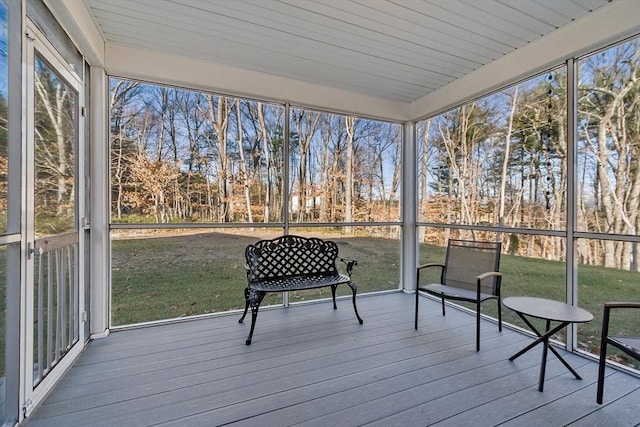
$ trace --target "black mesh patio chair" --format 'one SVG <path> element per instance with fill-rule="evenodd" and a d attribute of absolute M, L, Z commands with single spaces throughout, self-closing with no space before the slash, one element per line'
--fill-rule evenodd
<path fill-rule="evenodd" d="M 611 345 L 619 349 L 631 357 L 640 360 L 640 337 L 631 337 L 625 336 L 609 335 L 609 330 L 610 318 L 612 310 L 621 309 L 640 309 L 640 302 L 605 302 L 604 307 L 602 329 L 598 378 L 597 395 L 596 399 L 598 404 L 602 404 L 603 400 L 607 345 Z M 637 325 L 640 323 L 640 311 L 638 315 L 631 317 L 633 323 Z"/>
<path fill-rule="evenodd" d="M 501 242 L 485 242 L 449 239 L 444 264 L 431 263 L 417 266 L 417 279 L 415 309 L 415 329 L 418 330 L 418 314 L 420 291 L 442 298 L 442 314 L 445 315 L 445 299 L 476 303 L 476 350 L 480 351 L 480 324 L 481 302 L 491 299 L 497 300 L 498 316 L 498 329 L 502 332 L 502 324 L 500 291 L 502 275 L 499 271 L 501 248 Z M 431 268 L 440 269 L 440 283 L 421 285 L 420 276 L 421 271 Z"/>

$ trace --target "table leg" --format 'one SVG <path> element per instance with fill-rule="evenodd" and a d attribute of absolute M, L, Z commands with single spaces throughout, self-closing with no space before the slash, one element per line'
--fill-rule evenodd
<path fill-rule="evenodd" d="M 543 340 L 543 347 L 541 365 L 539 380 L 539 385 L 538 389 L 541 393 L 543 391 L 544 385 L 545 376 L 546 368 L 547 355 L 549 347 L 549 334 L 548 334 L 550 327 L 550 322 L 548 319 L 546 323 L 545 333 L 542 338 Z"/>
<path fill-rule="evenodd" d="M 508 359 L 512 361 L 537 345 L 537 344 L 544 343 L 546 338 L 547 339 L 565 327 L 570 323 L 568 322 L 562 322 L 552 329 L 547 331 L 543 335 L 534 327 L 529 322 L 525 320 L 525 321 L 537 336 L 538 338 Z M 560 355 L 551 347 L 550 347 L 553 352 L 559 357 Z"/>
<path fill-rule="evenodd" d="M 574 376 L 575 378 L 580 380 L 582 379 L 579 375 L 569 364 L 557 351 L 556 349 L 551 346 L 549 348 L 554 354 L 563 364 Z"/>
<path fill-rule="evenodd" d="M 542 333 L 535 328 L 522 313 L 516 312 L 516 313 L 537 336 L 537 339 L 509 358 L 511 362 L 537 345 L 541 343 L 543 344 L 541 367 L 539 379 L 539 391 L 543 391 L 546 368 L 546 363 L 549 349 L 554 354 L 569 371 L 573 374 L 576 379 L 582 379 L 578 374 L 560 354 L 558 351 L 549 344 L 549 338 L 553 335 L 567 326 L 571 322 L 562 322 L 550 330 L 552 321 L 548 320 L 546 322 L 546 329 L 544 333 Z"/>
<path fill-rule="evenodd" d="M 514 360 L 534 347 L 542 341 L 542 335 L 528 319 L 520 312 L 515 312 L 536 335 L 539 338 L 537 339 L 509 358 L 510 362 Z"/>

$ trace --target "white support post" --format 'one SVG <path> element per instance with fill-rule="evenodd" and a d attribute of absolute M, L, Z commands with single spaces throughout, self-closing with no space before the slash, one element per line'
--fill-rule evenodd
<path fill-rule="evenodd" d="M 402 225 L 401 274 L 401 284 L 404 291 L 414 290 L 416 284 L 417 246 L 417 229 L 416 231 L 417 201 L 416 185 L 417 177 L 417 155 L 416 140 L 415 136 L 416 132 L 415 122 L 404 122 L 402 130 L 403 177 L 402 182 Z"/>
<path fill-rule="evenodd" d="M 283 232 L 285 235 L 289 233 L 289 224 L 290 220 L 289 216 L 290 190 L 290 174 L 289 151 L 290 143 L 289 139 L 290 129 L 291 105 L 287 102 L 285 105 L 284 132 L 283 141 L 284 141 L 282 154 L 284 167 L 283 188 L 282 218 L 284 226 Z M 288 307 L 290 302 L 289 299 L 289 292 L 282 292 L 282 303 L 284 307 Z"/>
<path fill-rule="evenodd" d="M 109 197 L 109 142 L 107 101 L 108 97 L 108 80 L 103 68 L 91 66 L 91 72 L 91 160 L 91 240 L 90 244 L 91 274 L 91 297 L 90 330 L 92 338 L 103 337 L 108 334 L 110 309 L 110 273 L 109 214 L 110 210 Z"/>
<path fill-rule="evenodd" d="M 567 201 L 577 201 L 577 191 L 575 183 L 576 177 L 575 173 L 577 160 L 575 147 L 576 147 L 577 109 L 577 86 L 576 65 L 574 59 L 570 59 L 566 62 L 567 74 L 567 92 L 566 96 L 567 108 L 567 176 Z M 566 254 L 566 303 L 577 306 L 578 297 L 577 290 L 577 272 L 575 239 L 574 234 L 577 223 L 577 216 L 576 203 L 568 202 L 566 210 L 567 219 Z M 572 352 L 577 341 L 577 332 L 578 324 L 574 323 L 568 326 L 566 336 L 566 349 Z"/>

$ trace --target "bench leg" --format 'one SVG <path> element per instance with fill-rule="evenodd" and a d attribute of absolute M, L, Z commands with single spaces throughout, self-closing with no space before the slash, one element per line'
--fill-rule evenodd
<path fill-rule="evenodd" d="M 251 343 L 257 317 L 260 304 L 265 295 L 265 292 L 257 291 L 250 290 L 248 299 L 251 307 L 252 317 L 250 332 L 246 340 L 245 344 L 250 345 Z"/>
<path fill-rule="evenodd" d="M 332 296 L 333 300 L 333 308 L 336 309 L 337 309 L 336 300 L 336 291 L 337 285 L 331 285 Z"/>
<path fill-rule="evenodd" d="M 248 287 L 244 289 L 245 305 L 244 311 L 242 316 L 239 320 L 239 323 L 243 323 L 243 321 L 248 311 L 249 305 L 249 289 Z"/>
<path fill-rule="evenodd" d="M 353 282 L 349 282 L 348 285 L 351 288 L 352 292 L 352 300 L 355 313 L 358 320 L 360 324 L 363 324 L 363 321 L 359 315 L 358 312 L 356 304 L 356 299 L 357 287 Z"/>

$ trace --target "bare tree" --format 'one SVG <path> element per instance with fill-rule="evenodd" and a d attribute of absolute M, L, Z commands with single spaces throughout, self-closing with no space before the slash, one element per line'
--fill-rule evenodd
<path fill-rule="evenodd" d="M 37 196 L 41 209 L 45 209 L 48 204 L 52 204 L 54 214 L 67 216 L 66 209 L 73 203 L 74 195 L 74 147 L 75 143 L 74 116 L 77 99 L 76 94 L 45 65 L 41 62 L 35 75 L 36 109 L 38 121 L 35 128 L 36 138 L 36 158 L 37 170 L 40 174 L 37 185 L 40 191 Z M 52 199 L 48 195 L 51 187 L 50 181 L 55 189 L 55 195 Z"/>
<path fill-rule="evenodd" d="M 207 97 L 209 106 L 208 111 L 215 134 L 215 140 L 211 141 L 215 146 L 217 153 L 218 168 L 217 169 L 217 176 L 219 207 L 219 212 L 218 217 L 221 222 L 227 222 L 231 221 L 232 206 L 231 205 L 231 186 L 230 181 L 232 176 L 230 159 L 228 154 L 227 139 L 227 132 L 229 121 L 229 114 L 232 107 L 225 96 L 219 96 L 215 97 L 215 102 L 213 94 Z"/>
<path fill-rule="evenodd" d="M 579 106 L 581 116 L 588 119 L 588 125 L 583 128 L 582 135 L 586 149 L 590 151 L 596 162 L 597 172 L 594 183 L 597 187 L 598 200 L 603 216 L 598 222 L 602 222 L 603 232 L 615 234 L 637 234 L 638 216 L 640 197 L 640 172 L 637 165 L 640 160 L 640 154 L 637 142 L 640 135 L 637 125 L 640 120 L 640 51 L 637 41 L 620 45 L 604 53 L 594 55 L 584 62 L 584 68 L 589 75 L 593 76 L 590 82 L 583 82 L 581 86 L 581 96 Z M 605 267 L 629 268 L 633 264 L 637 267 L 631 244 L 609 240 L 602 241 Z"/>
<path fill-rule="evenodd" d="M 264 159 L 265 199 L 264 197 L 264 217 L 263 222 L 267 223 L 270 222 L 271 212 L 273 179 L 272 178 L 273 170 L 270 144 L 264 112 L 264 103 L 258 103 L 257 109 L 261 140 L 262 140 L 262 155 Z"/>
<path fill-rule="evenodd" d="M 132 173 L 133 178 L 138 182 L 142 190 L 139 194 L 138 202 L 143 208 L 151 211 L 157 223 L 164 223 L 168 222 L 174 217 L 170 207 L 171 205 L 167 199 L 167 194 L 173 192 L 172 184 L 180 174 L 179 165 L 175 165 L 166 161 L 150 160 L 145 153 L 140 153 L 133 164 Z M 152 203 L 147 203 L 149 199 Z"/>
<path fill-rule="evenodd" d="M 352 116 L 345 116 L 345 127 L 347 134 L 346 164 L 345 171 L 346 175 L 345 186 L 345 222 L 353 222 L 353 194 L 354 176 L 353 172 L 354 166 L 354 143 L 356 118 Z M 348 235 L 353 232 L 352 226 L 345 227 L 345 231 Z"/>
<path fill-rule="evenodd" d="M 499 226 L 504 226 L 505 198 L 506 186 L 510 161 L 510 151 L 513 128 L 513 121 L 517 103 L 518 93 L 518 86 L 516 86 L 513 94 L 512 99 L 508 122 L 508 126 L 505 138 L 505 146 L 500 183 L 499 202 L 499 210 L 498 214 L 499 218 Z"/>
<path fill-rule="evenodd" d="M 111 118 L 111 176 L 112 188 L 114 192 L 113 199 L 115 215 L 118 219 L 122 219 L 125 187 L 128 182 L 128 175 L 130 161 L 129 154 L 137 152 L 134 141 L 129 137 L 130 129 L 135 128 L 131 116 L 136 116 L 140 113 L 131 105 L 138 95 L 139 83 L 121 79 L 112 79 L 113 84 L 111 88 L 110 104 Z"/>
<path fill-rule="evenodd" d="M 292 114 L 295 126 L 298 144 L 297 145 L 299 159 L 298 160 L 298 177 L 297 206 L 298 222 L 304 222 L 308 203 L 308 198 L 312 192 L 308 182 L 310 178 L 308 171 L 310 164 L 309 156 L 312 141 L 317 132 L 318 126 L 322 113 L 300 109 L 292 110 Z"/>
<path fill-rule="evenodd" d="M 253 223 L 253 218 L 251 204 L 250 186 L 244 152 L 243 141 L 243 131 L 241 109 L 241 101 L 237 99 L 235 109 L 236 109 L 237 131 L 237 138 L 239 158 L 240 178 L 242 182 L 243 188 L 248 221 L 249 223 Z"/>

